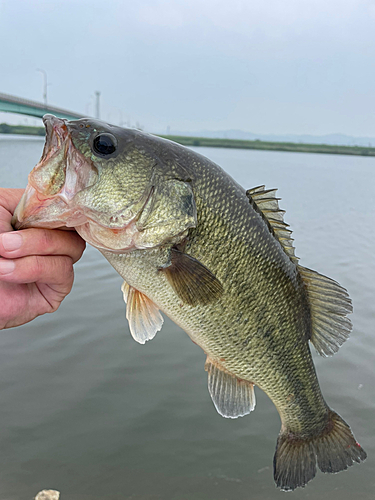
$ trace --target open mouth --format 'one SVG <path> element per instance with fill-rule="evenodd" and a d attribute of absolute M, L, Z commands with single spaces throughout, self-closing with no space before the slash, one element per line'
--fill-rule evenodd
<path fill-rule="evenodd" d="M 111 214 L 103 213 L 90 203 L 90 190 L 99 180 L 98 170 L 91 160 L 87 158 L 74 146 L 68 121 L 46 114 L 43 119 L 46 130 L 46 141 L 41 159 L 29 175 L 26 189 L 14 213 L 12 220 L 13 227 L 18 230 L 33 227 L 47 228 L 74 227 L 83 238 L 97 248 L 114 252 L 122 252 L 134 247 L 139 232 L 136 226 L 136 218 L 148 199 L 148 196 L 144 197 L 133 206 L 134 212 L 126 207 L 121 207 L 118 213 Z M 108 219 L 108 225 L 103 221 Z"/>
<path fill-rule="evenodd" d="M 45 115 L 43 119 L 46 130 L 46 141 L 41 159 L 29 175 L 27 188 L 16 209 L 12 219 L 13 226 L 17 229 L 21 229 L 29 227 L 36 227 L 53 228 L 65 226 L 72 227 L 85 223 L 87 218 L 80 207 L 75 205 L 74 198 L 76 194 L 96 182 L 98 175 L 97 170 L 90 161 L 83 156 L 73 145 L 67 122 L 52 115 Z"/>

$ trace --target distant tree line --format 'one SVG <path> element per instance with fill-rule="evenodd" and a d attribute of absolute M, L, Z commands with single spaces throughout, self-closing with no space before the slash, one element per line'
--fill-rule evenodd
<path fill-rule="evenodd" d="M 44 136 L 45 134 L 45 128 L 43 127 L 30 126 L 22 125 L 10 125 L 5 123 L 1 123 L 0 126 L 0 134 L 10 134 L 31 135 L 35 135 Z"/>
<path fill-rule="evenodd" d="M 298 152 L 349 155 L 375 156 L 375 148 L 371 147 L 318 144 L 297 143 L 277 142 L 254 140 L 226 139 L 220 138 L 210 138 L 183 136 L 164 135 L 160 136 L 186 146 L 201 147 L 209 147 L 232 148 L 244 149 L 267 150 L 275 151 Z"/>

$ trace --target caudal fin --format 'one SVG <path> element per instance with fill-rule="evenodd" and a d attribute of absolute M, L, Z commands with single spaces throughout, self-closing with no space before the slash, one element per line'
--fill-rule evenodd
<path fill-rule="evenodd" d="M 314 478 L 316 473 L 316 462 L 323 473 L 335 473 L 344 470 L 355 462 L 359 463 L 367 458 L 366 453 L 356 441 L 347 423 L 334 411 L 330 410 L 327 426 L 321 434 L 315 437 L 303 438 L 287 431 L 280 434 L 278 438 L 274 460 L 274 477 L 277 487 L 286 491 L 305 486 L 307 482 Z"/>

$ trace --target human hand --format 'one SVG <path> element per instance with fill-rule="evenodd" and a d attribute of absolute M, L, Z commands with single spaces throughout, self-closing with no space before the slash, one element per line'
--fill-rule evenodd
<path fill-rule="evenodd" d="M 62 301 L 72 288 L 74 276 L 73 265 L 81 256 L 85 248 L 85 241 L 74 231 L 32 228 L 14 231 L 11 225 L 11 219 L 14 211 L 24 191 L 20 189 L 6 189 L 0 188 L 0 329 L 18 326 L 28 322 L 40 315 L 56 311 Z"/>

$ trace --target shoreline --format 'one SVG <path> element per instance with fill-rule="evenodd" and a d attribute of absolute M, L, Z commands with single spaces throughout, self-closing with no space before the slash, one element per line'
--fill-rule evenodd
<path fill-rule="evenodd" d="M 210 138 L 164 135 L 158 136 L 171 140 L 185 146 L 200 147 L 234 148 L 239 149 L 246 149 L 291 152 L 316 153 L 325 154 L 347 155 L 364 156 L 375 156 L 375 147 L 353 146 L 332 145 L 322 144 L 294 143 L 282 142 L 272 142 L 256 140 L 246 140 L 228 139 Z"/>
<path fill-rule="evenodd" d="M 158 135 L 158 136 L 175 142 L 185 146 L 196 147 L 205 147 L 224 148 L 247 149 L 271 151 L 313 153 L 362 156 L 375 156 L 375 147 L 353 146 L 318 144 L 283 142 L 277 142 L 254 140 L 227 139 L 183 136 L 167 135 Z M 10 125 L 3 123 L 0 126 L 0 135 L 6 136 L 10 134 L 15 135 L 32 136 L 45 137 L 45 128 L 43 127 L 20 125 Z"/>

